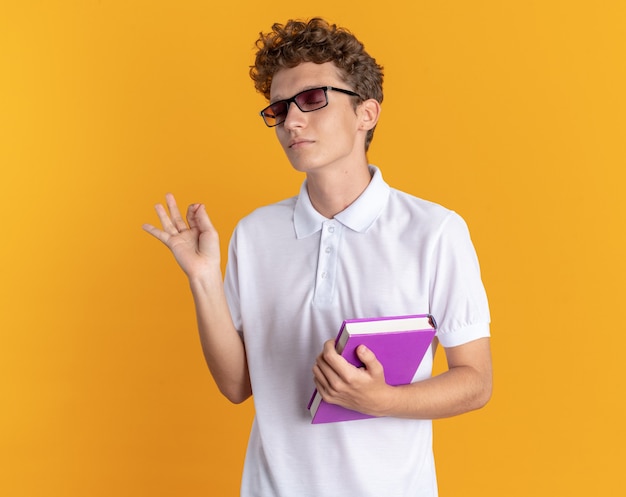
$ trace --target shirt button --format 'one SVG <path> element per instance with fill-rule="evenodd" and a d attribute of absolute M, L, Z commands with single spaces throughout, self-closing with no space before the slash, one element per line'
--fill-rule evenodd
<path fill-rule="evenodd" d="M 326 272 L 322 272 L 321 274 L 321 278 L 324 279 L 326 278 L 327 274 Z"/>
<path fill-rule="evenodd" d="M 333 226 L 329 226 L 328 228 L 328 232 L 333 233 L 334 233 L 335 229 L 335 227 Z"/>
<path fill-rule="evenodd" d="M 332 252 L 332 248 L 331 247 L 327 247 L 325 250 L 326 254 L 330 254 Z"/>

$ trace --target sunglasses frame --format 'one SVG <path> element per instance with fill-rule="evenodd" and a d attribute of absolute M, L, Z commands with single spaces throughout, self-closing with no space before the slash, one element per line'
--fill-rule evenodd
<path fill-rule="evenodd" d="M 298 93 L 291 98 L 277 101 L 271 104 L 262 110 L 260 111 L 260 115 L 263 119 L 267 127 L 274 127 L 284 123 L 287 114 L 289 110 L 289 107 L 292 102 L 296 105 L 301 112 L 313 112 L 329 105 L 327 92 L 330 90 L 342 93 L 362 99 L 360 95 L 350 90 L 348 90 L 331 86 L 323 86 L 321 87 L 309 88 Z M 319 90 L 323 90 L 325 99 L 326 100 L 325 104 L 315 109 L 307 110 L 301 108 L 296 99 L 305 93 Z M 278 104 L 286 104 L 285 119 L 274 124 L 269 124 L 266 117 L 266 112 Z"/>

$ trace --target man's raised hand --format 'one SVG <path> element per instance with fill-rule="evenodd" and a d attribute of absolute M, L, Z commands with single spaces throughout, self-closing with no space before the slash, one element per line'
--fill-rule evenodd
<path fill-rule="evenodd" d="M 220 250 L 218 234 L 210 220 L 203 204 L 191 204 L 187 211 L 187 222 L 183 219 L 173 195 L 167 193 L 166 198 L 167 209 L 161 204 L 157 204 L 155 208 L 161 224 L 162 230 L 150 224 L 144 224 L 143 229 L 165 244 L 172 252 L 177 262 L 189 278 L 201 276 L 205 271 L 220 270 Z"/>

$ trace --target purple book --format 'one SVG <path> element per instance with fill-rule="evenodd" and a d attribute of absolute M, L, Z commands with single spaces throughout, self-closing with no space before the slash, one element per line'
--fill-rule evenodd
<path fill-rule="evenodd" d="M 371 349 L 384 368 L 386 383 L 390 385 L 403 385 L 411 382 L 436 333 L 436 322 L 430 314 L 412 315 L 344 320 L 336 339 L 336 349 L 347 361 L 357 367 L 363 366 L 356 354 L 356 348 L 362 344 Z M 374 417 L 325 402 L 319 393 L 315 390 L 308 406 L 311 413 L 313 424 L 364 419 Z"/>

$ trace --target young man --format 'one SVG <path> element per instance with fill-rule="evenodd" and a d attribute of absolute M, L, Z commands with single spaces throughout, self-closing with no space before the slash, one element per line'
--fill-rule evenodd
<path fill-rule="evenodd" d="M 202 204 L 190 205 L 185 223 L 171 194 L 166 197 L 169 214 L 161 204 L 156 207 L 163 229 L 146 224 L 145 229 L 168 246 L 189 279 L 197 313 L 199 331 L 206 360 L 220 391 L 235 404 L 254 396 L 256 414 L 248 446 L 241 491 L 243 496 L 281 497 L 308 496 L 432 497 L 438 495 L 432 449 L 431 419 L 455 415 L 484 406 L 491 394 L 491 370 L 488 307 L 476 257 L 465 223 L 456 213 L 387 186 L 379 169 L 368 164 L 366 152 L 379 117 L 382 98 L 382 69 L 351 33 L 319 19 L 287 22 L 260 36 L 252 79 L 271 104 L 261 112 L 266 125 L 272 127 L 291 164 L 307 176 L 298 196 L 258 209 L 240 221 L 231 239 L 226 276 L 222 281 L 218 237 Z M 431 378 L 433 353 L 427 353 L 411 385 L 395 387 L 385 384 L 384 369 L 370 350 L 358 349 L 364 368 L 353 368 L 334 351 L 333 338 L 345 318 L 385 316 L 431 312 L 439 323 L 437 342 L 444 346 L 449 370 Z M 376 416 L 366 420 L 313 425 L 306 406 L 315 385 L 326 401 Z"/>

